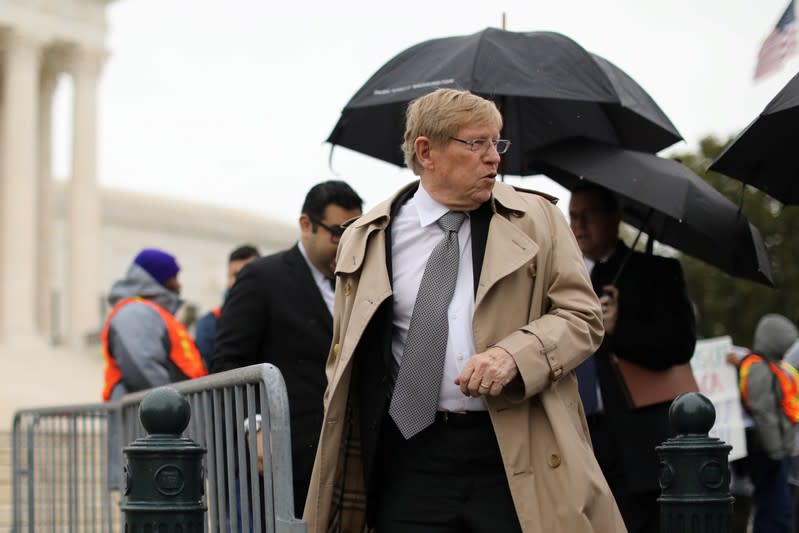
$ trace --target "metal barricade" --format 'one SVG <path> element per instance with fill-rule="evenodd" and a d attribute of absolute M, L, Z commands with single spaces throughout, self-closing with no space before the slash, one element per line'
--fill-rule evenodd
<path fill-rule="evenodd" d="M 87 404 L 18 411 L 14 417 L 12 439 L 12 495 L 13 501 L 12 532 L 73 531 L 99 532 L 114 531 L 120 514 L 111 503 L 112 493 L 108 490 L 107 469 L 107 418 L 113 406 L 106 404 Z"/>
<path fill-rule="evenodd" d="M 204 467 L 206 471 L 205 503 L 208 507 L 206 532 L 249 532 L 300 533 L 306 530 L 305 523 L 294 516 L 288 397 L 281 374 L 273 365 L 261 364 L 170 385 L 185 395 L 191 407 L 191 419 L 185 435 L 208 450 Z M 41 531 L 117 531 L 119 522 L 118 501 L 112 501 L 117 478 L 122 481 L 122 447 L 145 434 L 136 411 L 146 391 L 125 396 L 116 403 L 19 411 L 15 416 L 12 457 L 13 465 L 14 533 Z M 49 473 L 61 469 L 89 473 L 93 483 L 85 483 L 80 476 L 65 478 L 65 493 L 55 492 L 52 483 L 43 483 Z M 62 439 L 48 447 L 42 446 L 48 437 L 42 431 L 43 419 L 66 417 Z M 260 441 L 263 451 L 263 477 L 258 472 L 256 424 L 263 428 Z M 96 420 L 99 427 L 87 433 L 97 435 L 90 445 L 86 441 L 83 419 Z M 88 527 L 82 522 L 96 508 L 101 518 Z"/>

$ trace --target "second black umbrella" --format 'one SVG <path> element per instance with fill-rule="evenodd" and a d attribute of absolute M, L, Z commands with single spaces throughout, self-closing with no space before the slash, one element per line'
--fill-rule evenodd
<path fill-rule="evenodd" d="M 697 258 L 734 276 L 773 286 L 771 269 L 765 245 L 759 231 L 752 225 L 733 203 L 681 163 L 649 154 L 582 140 L 574 140 L 530 153 L 530 164 L 568 189 L 574 189 L 583 179 L 598 184 L 619 194 L 624 221 L 648 233 L 651 238 Z"/>

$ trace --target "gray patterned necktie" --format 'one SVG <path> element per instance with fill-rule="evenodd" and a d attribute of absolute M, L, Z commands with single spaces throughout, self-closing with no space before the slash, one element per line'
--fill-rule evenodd
<path fill-rule="evenodd" d="M 449 211 L 437 221 L 446 234 L 433 250 L 426 264 L 412 313 L 399 371 L 389 407 L 389 413 L 405 439 L 409 439 L 430 425 L 434 420 L 438 404 L 448 337 L 448 308 L 454 293 L 458 270 L 459 254 L 458 230 L 465 218 L 465 213 Z"/>

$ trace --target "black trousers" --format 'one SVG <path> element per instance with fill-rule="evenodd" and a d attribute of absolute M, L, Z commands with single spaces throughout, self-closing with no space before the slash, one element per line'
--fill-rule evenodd
<path fill-rule="evenodd" d="M 657 499 L 660 495 L 659 490 L 644 492 L 633 492 L 629 490 L 622 461 L 624 450 L 619 448 L 612 438 L 605 414 L 595 414 L 587 417 L 591 437 L 595 456 L 612 492 L 629 533 L 658 533 L 660 529 L 660 509 Z"/>
<path fill-rule="evenodd" d="M 381 533 L 417 532 L 424 533 L 444 533 L 521 532 L 494 432 L 487 412 L 475 412 L 464 414 L 439 414 L 434 424 L 407 441 L 402 437 L 388 414 L 384 420 L 381 438 L 381 459 L 377 516 L 377 530 Z"/>

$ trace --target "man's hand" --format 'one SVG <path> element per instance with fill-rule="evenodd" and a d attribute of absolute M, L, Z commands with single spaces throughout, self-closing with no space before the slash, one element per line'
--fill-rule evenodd
<path fill-rule="evenodd" d="M 726 362 L 730 365 L 735 366 L 733 367 L 738 367 L 742 359 L 736 352 L 732 351 L 727 354 L 726 358 Z"/>
<path fill-rule="evenodd" d="M 262 431 L 260 428 L 256 433 L 257 464 L 259 473 L 263 475 L 264 469 L 264 449 L 262 435 Z"/>
<path fill-rule="evenodd" d="M 489 396 L 499 396 L 506 385 L 518 375 L 518 369 L 512 356 L 502 348 L 495 346 L 483 352 L 473 355 L 469 360 L 461 373 L 455 380 L 455 384 L 459 385 L 463 394 L 472 397 Z"/>
<path fill-rule="evenodd" d="M 258 470 L 260 474 L 264 474 L 264 448 L 262 436 L 262 429 L 258 429 L 256 433 L 256 442 L 257 460 Z M 271 432 L 269 437 L 269 441 L 270 455 L 271 453 Z"/>
<path fill-rule="evenodd" d="M 603 287 L 604 294 L 599 298 L 602 308 L 602 316 L 604 328 L 607 334 L 613 334 L 618 316 L 618 311 L 619 293 L 618 288 L 612 285 L 607 285 Z"/>

